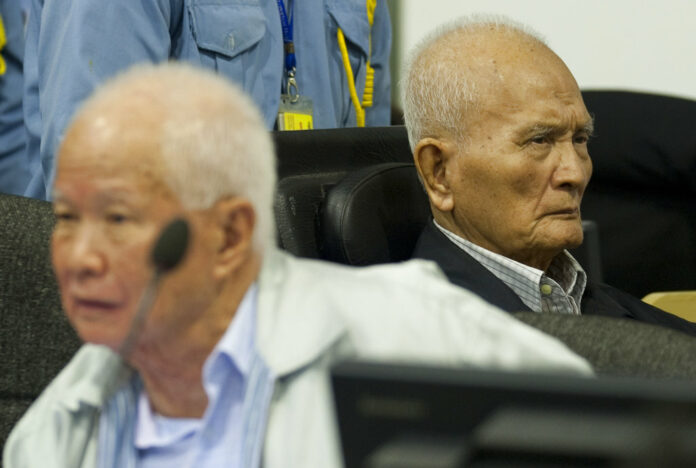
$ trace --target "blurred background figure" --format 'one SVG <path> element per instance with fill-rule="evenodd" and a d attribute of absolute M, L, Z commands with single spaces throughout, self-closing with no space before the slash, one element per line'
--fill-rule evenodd
<path fill-rule="evenodd" d="M 58 0 L 32 0 L 27 31 L 25 78 L 25 117 L 28 130 L 28 155 L 32 180 L 26 192 L 28 196 L 45 199 L 53 178 L 55 153 L 68 123 L 76 108 L 103 80 L 136 63 L 182 60 L 214 70 L 240 85 L 261 109 L 267 128 L 291 129 L 324 128 L 369 125 L 390 125 L 390 86 L 389 57 L 391 45 L 391 27 L 386 3 L 381 0 L 284 0 L 253 2 L 229 0 L 222 2 L 171 0 L 143 2 L 115 2 L 107 0 L 72 0 L 69 8 Z"/>
<path fill-rule="evenodd" d="M 25 148 L 26 136 L 23 123 L 22 102 L 22 95 L 23 79 L 22 74 L 24 43 L 23 29 L 24 19 L 21 3 L 17 0 L 0 0 L 0 191 L 5 193 L 22 194 L 28 182 L 29 176 L 25 155 Z"/>
<path fill-rule="evenodd" d="M 436 31 L 415 48 L 407 67 L 402 90 L 406 125 L 416 167 L 429 197 L 433 220 L 424 229 L 413 255 L 436 262 L 453 283 L 472 291 L 505 310 L 597 315 L 627 318 L 670 327 L 696 336 L 696 324 L 662 311 L 608 285 L 593 280 L 567 250 L 582 244 L 581 203 L 593 170 L 587 143 L 593 133 L 593 120 L 585 106 L 578 84 L 564 62 L 534 33 L 525 26 L 502 16 L 466 17 Z"/>

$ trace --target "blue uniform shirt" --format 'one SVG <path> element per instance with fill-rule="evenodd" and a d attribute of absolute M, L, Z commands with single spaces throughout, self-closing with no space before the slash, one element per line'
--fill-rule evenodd
<path fill-rule="evenodd" d="M 22 102 L 22 89 L 23 85 L 22 68 L 22 60 L 24 49 L 23 20 L 21 5 L 17 0 L 0 0 L 0 15 L 4 28 L 6 42 L 0 51 L 0 57 L 4 64 L 4 71 L 0 76 L 0 192 L 22 194 L 28 182 L 29 174 L 25 152 L 26 135 L 23 123 Z"/>
<path fill-rule="evenodd" d="M 28 151 L 33 179 L 26 194 L 38 198 L 46 198 L 52 184 L 55 153 L 75 109 L 101 82 L 133 64 L 140 62 L 157 62 L 173 59 L 184 60 L 216 71 L 241 85 L 260 107 L 269 130 L 275 125 L 284 73 L 284 56 L 280 18 L 276 0 L 146 0 L 134 2 L 103 0 L 32 0 L 32 10 L 29 19 L 25 60 L 25 117 L 29 135 Z M 366 62 L 371 48 L 370 61 L 375 70 L 374 105 L 366 110 L 366 125 L 388 125 L 390 118 L 390 81 L 388 61 L 391 44 L 391 29 L 385 0 L 378 0 L 370 43 L 366 0 L 292 0 L 292 10 L 299 93 L 313 100 L 315 128 L 356 126 L 356 122 L 336 35 L 338 26 L 344 31 L 358 95 L 362 96 L 365 84 Z"/>

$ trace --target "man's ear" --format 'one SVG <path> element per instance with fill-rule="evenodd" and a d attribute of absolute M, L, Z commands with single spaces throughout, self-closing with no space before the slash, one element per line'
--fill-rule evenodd
<path fill-rule="evenodd" d="M 221 235 L 218 245 L 217 260 L 215 268 L 215 276 L 224 277 L 236 270 L 253 255 L 253 236 L 255 224 L 255 211 L 253 206 L 247 199 L 236 197 L 219 200 L 214 207 L 216 227 Z"/>
<path fill-rule="evenodd" d="M 424 138 L 418 142 L 414 150 L 414 163 L 423 183 L 433 207 L 442 212 L 447 212 L 453 210 L 454 206 L 454 200 L 452 191 L 449 182 L 448 171 L 453 171 L 452 164 L 454 157 L 454 145 L 435 138 Z"/>

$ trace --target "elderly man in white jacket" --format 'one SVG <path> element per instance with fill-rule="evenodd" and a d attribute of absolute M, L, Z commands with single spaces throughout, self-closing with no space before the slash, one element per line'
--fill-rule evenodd
<path fill-rule="evenodd" d="M 435 265 L 419 261 L 398 265 L 358 269 L 293 258 L 273 249 L 272 198 L 275 174 L 273 148 L 258 112 L 246 97 L 222 78 L 180 64 L 136 68 L 98 90 L 75 117 L 60 150 L 54 193 L 56 224 L 52 239 L 52 257 L 65 312 L 81 338 L 87 343 L 38 399 L 12 432 L 4 451 L 5 467 L 120 467 L 139 466 L 334 467 L 342 466 L 327 371 L 335 361 L 348 357 L 437 363 L 514 370 L 592 374 L 588 364 L 555 340 L 519 322 L 474 295 L 447 283 Z M 153 270 L 146 259 L 159 232 L 174 218 L 184 218 L 190 229 L 189 247 L 179 266 L 161 280 L 156 299 L 140 327 L 133 321 Z"/>

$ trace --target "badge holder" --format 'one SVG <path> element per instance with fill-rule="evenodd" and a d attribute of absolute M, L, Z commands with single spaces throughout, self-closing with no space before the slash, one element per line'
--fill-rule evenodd
<path fill-rule="evenodd" d="M 279 130 L 309 130 L 313 129 L 313 104 L 311 99 L 300 95 L 294 75 L 294 72 L 289 72 L 287 82 L 286 93 L 281 94 L 277 121 Z"/>

